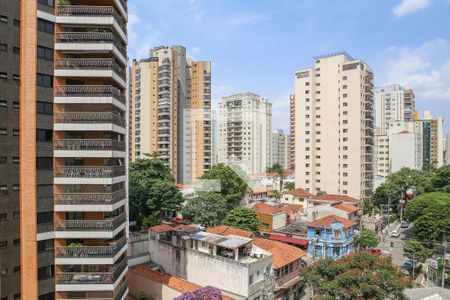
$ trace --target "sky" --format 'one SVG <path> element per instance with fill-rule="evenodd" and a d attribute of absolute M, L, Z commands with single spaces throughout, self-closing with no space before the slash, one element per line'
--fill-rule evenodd
<path fill-rule="evenodd" d="M 421 116 L 424 110 L 429 110 L 435 115 L 443 116 L 445 133 L 450 132 L 450 0 L 129 0 L 129 59 L 148 58 L 150 48 L 163 45 L 184 45 L 187 49 L 188 55 L 196 60 L 207 60 L 212 62 L 212 103 L 216 103 L 224 96 L 240 92 L 252 92 L 269 99 L 273 106 L 273 129 L 280 128 L 287 130 L 289 125 L 289 96 L 294 90 L 294 75 L 296 70 L 313 66 L 315 56 L 344 51 L 370 65 L 374 72 L 375 85 L 400 84 L 407 88 L 412 88 L 416 95 L 416 105 Z"/>

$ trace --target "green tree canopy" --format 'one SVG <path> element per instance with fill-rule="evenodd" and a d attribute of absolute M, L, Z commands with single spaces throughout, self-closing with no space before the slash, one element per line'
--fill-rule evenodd
<path fill-rule="evenodd" d="M 426 259 L 431 256 L 431 252 L 418 241 L 411 241 L 404 244 L 403 249 L 406 257 L 407 257 L 415 261 L 421 262 L 421 263 L 425 262 Z"/>
<path fill-rule="evenodd" d="M 335 261 L 330 258 L 318 261 L 300 272 L 300 276 L 307 286 L 313 289 L 314 295 L 326 300 L 339 299 L 343 300 L 366 299 L 375 299 L 380 300 L 389 299 L 394 300 L 407 299 L 402 292 L 408 283 L 399 271 L 397 267 L 392 264 L 390 259 L 364 251 L 351 254 L 339 260 Z"/>
<path fill-rule="evenodd" d="M 374 203 L 378 206 L 381 204 L 387 204 L 389 199 L 391 200 L 391 204 L 394 205 L 394 209 L 397 209 L 397 206 L 402 195 L 408 189 L 414 187 L 415 189 L 416 195 L 429 192 L 433 190 L 431 180 L 433 172 L 414 170 L 407 168 L 402 168 L 401 170 L 390 175 L 387 180 L 376 189 L 372 198 Z"/>
<path fill-rule="evenodd" d="M 212 167 L 212 169 L 204 173 L 201 179 L 213 179 L 220 180 L 220 186 L 221 188 L 220 193 L 224 198 L 227 205 L 230 209 L 234 207 L 239 205 L 245 194 L 248 188 L 246 181 L 243 178 L 242 173 L 241 176 L 234 170 L 231 167 L 224 164 L 217 164 Z"/>
<path fill-rule="evenodd" d="M 355 241 L 356 245 L 362 248 L 362 249 L 366 249 L 375 247 L 378 245 L 379 241 L 378 237 L 375 231 L 367 229 L 363 229 L 356 237 Z"/>
<path fill-rule="evenodd" d="M 285 190 L 289 191 L 295 189 L 295 183 L 293 182 L 289 182 L 284 185 Z"/>
<path fill-rule="evenodd" d="M 405 210 L 405 214 L 408 219 L 414 223 L 414 237 L 421 242 L 427 242 L 431 244 L 434 241 L 441 241 L 445 235 L 450 240 L 450 193 L 434 192 L 420 195 L 416 197 L 408 203 Z"/>
<path fill-rule="evenodd" d="M 129 179 L 129 193 L 130 219 L 138 221 L 138 226 L 150 226 L 160 221 L 164 218 L 172 215 L 181 208 L 183 200 L 182 195 L 176 186 L 174 180 L 168 167 L 165 162 L 157 159 L 146 159 L 138 159 L 130 164 Z"/>
<path fill-rule="evenodd" d="M 275 173 L 278 175 L 275 177 L 278 177 L 280 181 L 280 191 L 283 191 L 283 183 L 287 176 L 286 175 L 285 169 L 279 164 L 274 164 L 273 166 L 266 169 L 266 171 L 271 173 Z"/>
<path fill-rule="evenodd" d="M 242 207 L 236 207 L 230 211 L 226 216 L 223 224 L 226 225 L 237 228 L 254 232 L 258 230 L 259 223 L 256 212 L 248 208 Z"/>
<path fill-rule="evenodd" d="M 196 197 L 187 201 L 186 205 L 183 207 L 182 212 L 183 218 L 188 220 L 203 225 L 201 226 L 209 227 L 219 225 L 223 220 L 228 212 L 227 204 L 221 194 L 208 192 L 209 193 L 201 193 Z"/>
<path fill-rule="evenodd" d="M 439 168 L 432 177 L 431 183 L 432 181 L 433 189 L 436 191 L 440 191 L 448 193 L 450 193 L 450 165 Z"/>

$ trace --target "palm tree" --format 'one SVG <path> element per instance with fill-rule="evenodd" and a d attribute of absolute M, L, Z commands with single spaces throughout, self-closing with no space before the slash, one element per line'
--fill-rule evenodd
<path fill-rule="evenodd" d="M 279 191 L 282 192 L 283 190 L 283 183 L 287 176 L 286 175 L 285 169 L 280 165 L 279 164 L 275 164 L 271 167 L 267 168 L 267 172 L 275 173 L 277 175 L 274 177 L 278 177 L 280 182 L 280 187 Z"/>

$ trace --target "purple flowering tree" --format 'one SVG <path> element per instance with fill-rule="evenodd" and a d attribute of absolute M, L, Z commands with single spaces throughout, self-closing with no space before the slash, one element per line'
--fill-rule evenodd
<path fill-rule="evenodd" d="M 206 287 L 199 288 L 195 290 L 192 292 L 187 292 L 173 299 L 174 300 L 223 300 L 222 294 L 220 290 L 220 289 L 210 286 L 204 286 Z"/>

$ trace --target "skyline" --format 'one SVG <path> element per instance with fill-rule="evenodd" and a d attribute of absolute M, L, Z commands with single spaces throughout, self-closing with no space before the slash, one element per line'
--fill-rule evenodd
<path fill-rule="evenodd" d="M 197 0 L 181 1 L 171 0 L 152 2 L 141 0 L 129 2 L 129 45 L 130 59 L 148 57 L 150 48 L 161 45 L 182 45 L 187 47 L 188 55 L 197 60 L 211 60 L 213 70 L 212 91 L 214 108 L 222 96 L 248 91 L 259 94 L 273 103 L 273 120 L 283 120 L 282 124 L 274 121 L 273 128 L 288 130 L 289 96 L 294 91 L 294 74 L 296 70 L 312 66 L 314 56 L 341 51 L 345 51 L 354 57 L 360 58 L 371 66 L 375 74 L 375 85 L 400 84 L 407 88 L 412 88 L 416 94 L 416 104 L 421 116 L 424 110 L 429 110 L 435 115 L 442 115 L 446 120 L 450 113 L 450 35 L 447 29 L 450 25 L 450 21 L 444 17 L 450 12 L 450 0 L 431 0 L 375 1 L 361 3 L 354 1 L 327 3 L 323 1 L 296 1 L 288 0 L 277 2 L 266 0 L 255 2 L 212 0 Z M 450 132 L 450 121 L 443 124 L 446 132 Z M 374 31 L 372 24 L 379 24 Z"/>

